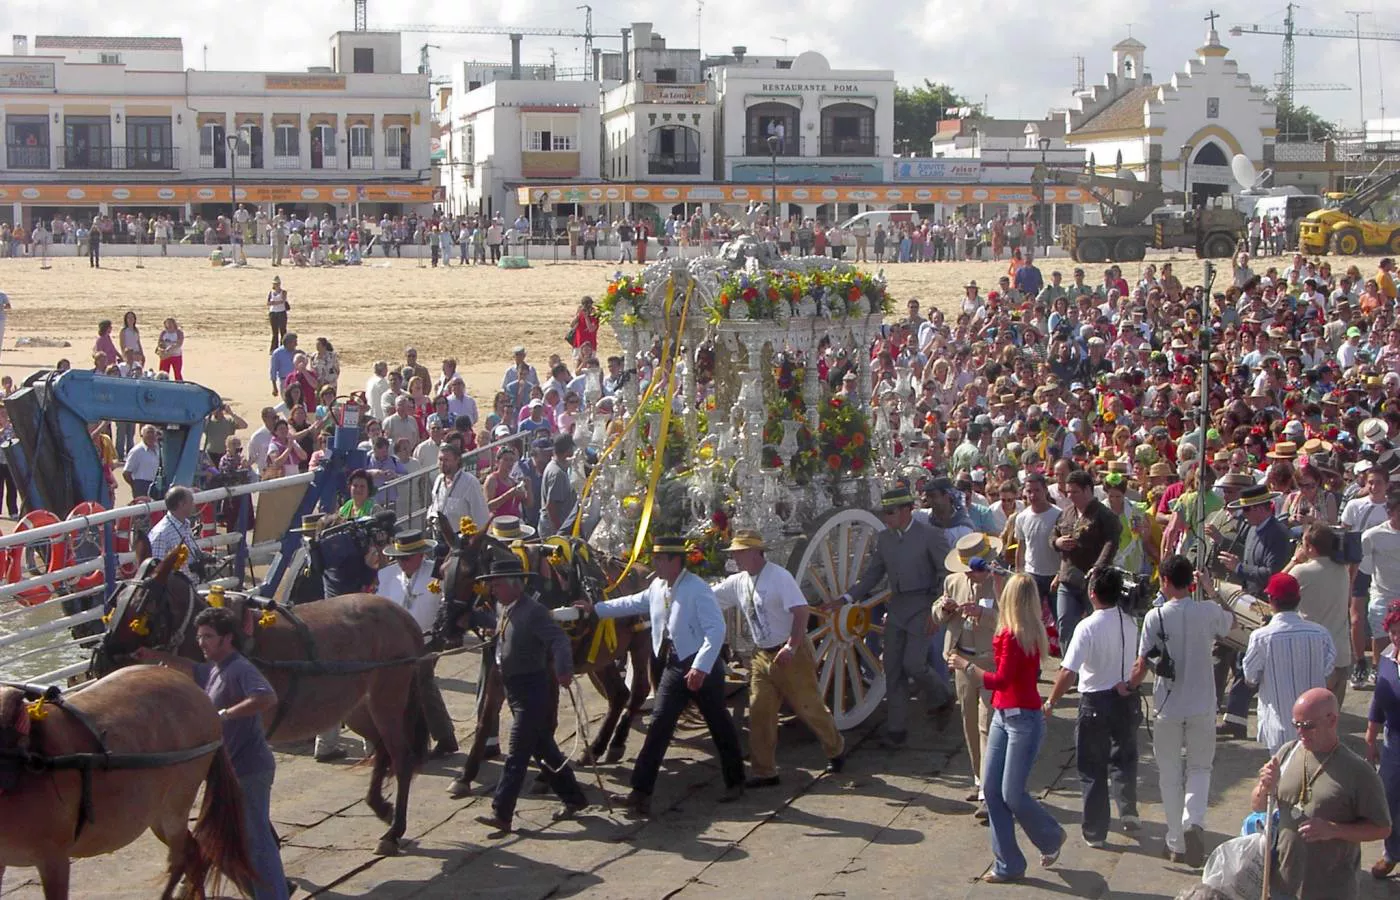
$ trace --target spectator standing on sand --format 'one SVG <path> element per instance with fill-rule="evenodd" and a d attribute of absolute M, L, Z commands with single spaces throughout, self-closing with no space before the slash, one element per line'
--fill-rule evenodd
<path fill-rule="evenodd" d="M 271 334 L 271 340 L 270 353 L 276 351 L 288 332 L 288 314 L 290 307 L 287 293 L 282 287 L 280 276 L 274 276 L 271 288 L 267 296 L 267 305 Z"/>
<path fill-rule="evenodd" d="M 120 332 L 120 348 L 122 352 L 120 358 L 125 359 L 127 350 L 134 350 L 137 357 L 144 360 L 145 355 L 141 340 L 140 332 L 137 322 L 137 314 L 130 310 L 125 313 L 123 327 Z"/>
<path fill-rule="evenodd" d="M 169 373 L 177 381 L 182 381 L 183 349 L 185 335 L 174 317 L 167 317 L 158 341 L 157 354 L 160 358 L 159 371 L 165 373 Z"/>

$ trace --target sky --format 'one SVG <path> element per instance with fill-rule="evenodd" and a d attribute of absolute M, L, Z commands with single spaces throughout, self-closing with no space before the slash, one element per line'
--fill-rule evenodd
<path fill-rule="evenodd" d="M 1146 66 L 1159 84 L 1181 69 L 1205 38 L 1210 3 L 1146 0 L 916 0 L 676 0 L 666 3 L 594 1 L 594 33 L 611 36 L 633 21 L 650 21 L 672 49 L 700 47 L 712 55 L 743 44 L 751 54 L 793 54 L 816 49 L 837 69 L 893 69 L 899 83 L 945 82 L 998 117 L 1035 118 L 1070 104 L 1078 56 L 1083 56 L 1087 84 L 1100 83 L 1111 65 L 1111 45 L 1130 34 L 1147 45 Z M 334 31 L 353 28 L 353 0 L 187 0 L 171 5 L 153 0 L 59 0 L 45 4 L 0 3 L 0 36 L 16 33 L 174 36 L 184 39 L 186 67 L 211 69 L 296 71 L 329 63 L 328 38 Z M 1345 84 L 1350 90 L 1297 93 L 1297 100 L 1348 129 L 1380 116 L 1383 92 L 1389 119 L 1400 116 L 1400 42 L 1362 42 L 1360 73 L 1354 39 L 1299 37 L 1296 42 L 1296 83 Z M 506 26 L 583 31 L 584 11 L 569 0 L 455 0 L 368 0 L 368 26 Z M 1254 83 L 1272 86 L 1281 67 L 1282 37 L 1260 35 L 1229 36 L 1230 24 L 1257 24 L 1281 31 L 1285 11 L 1257 2 L 1214 3 L 1221 40 Z M 441 46 L 430 51 L 435 74 L 444 74 L 459 60 L 508 61 L 510 45 L 505 37 L 412 32 L 404 35 L 405 69 L 413 70 L 424 41 Z M 1339 8 L 1374 11 L 1361 19 L 1361 28 L 1397 34 L 1400 0 L 1348 0 L 1346 4 L 1304 6 L 1295 13 L 1297 29 L 1354 29 L 1353 19 Z M 553 50 L 562 69 L 582 66 L 582 39 L 555 36 L 525 38 L 524 62 L 549 62 Z M 617 48 L 621 41 L 604 39 L 597 46 Z"/>

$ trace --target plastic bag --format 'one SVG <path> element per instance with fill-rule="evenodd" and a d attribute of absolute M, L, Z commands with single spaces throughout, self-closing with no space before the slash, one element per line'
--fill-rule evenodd
<path fill-rule="evenodd" d="M 1203 882 L 1237 900 L 1257 900 L 1262 894 L 1266 858 L 1264 836 L 1261 832 L 1234 838 L 1218 846 L 1207 859 L 1203 872 Z"/>

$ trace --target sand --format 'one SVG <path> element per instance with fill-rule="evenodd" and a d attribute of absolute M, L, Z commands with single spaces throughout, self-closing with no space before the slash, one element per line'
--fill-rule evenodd
<path fill-rule="evenodd" d="M 17 379 L 66 355 L 78 368 L 88 365 L 98 320 L 110 317 L 119 326 L 126 310 L 136 310 L 150 359 L 164 317 L 174 314 L 186 333 L 184 377 L 219 391 L 255 428 L 258 410 L 272 400 L 267 361 L 269 341 L 264 299 L 273 275 L 280 274 L 291 301 L 290 323 L 305 349 L 313 349 L 316 336 L 329 337 L 342 358 L 341 390 L 362 389 L 376 358 L 401 363 L 405 346 L 417 347 L 420 362 L 437 376 L 442 357 L 455 356 L 479 405 L 487 409 L 517 343 L 527 346 L 530 361 L 542 369 L 550 353 L 567 353 L 564 337 L 581 295 L 600 295 L 618 266 L 610 262 L 539 264 L 528 270 L 500 270 L 488 267 L 433 269 L 403 259 L 354 268 L 294 269 L 257 261 L 245 268 L 214 269 L 203 260 L 149 259 L 137 270 L 134 258 L 112 257 L 97 271 L 84 260 L 58 259 L 45 271 L 35 259 L 0 259 L 0 290 L 9 294 L 12 304 L 0 353 L 0 371 Z M 975 278 L 986 292 L 1007 269 L 1004 262 L 889 264 L 884 271 L 901 313 L 908 298 L 952 310 L 963 295 L 962 284 Z M 1177 275 L 1188 285 L 1201 279 L 1201 261 L 1160 255 L 1148 261 L 1175 259 Z M 17 339 L 24 336 L 64 339 L 73 344 L 67 349 L 14 348 Z M 1042 272 L 1060 268 L 1068 275 L 1074 264 L 1065 258 L 1042 261 Z M 1098 284 L 1102 268 L 1089 266 L 1087 281 Z M 1358 260 L 1367 276 L 1375 270 L 1375 260 Z M 603 352 L 617 346 L 605 326 Z M 1130 282 L 1136 278 L 1140 264 L 1123 267 Z M 1217 284 L 1228 284 L 1228 270 Z"/>

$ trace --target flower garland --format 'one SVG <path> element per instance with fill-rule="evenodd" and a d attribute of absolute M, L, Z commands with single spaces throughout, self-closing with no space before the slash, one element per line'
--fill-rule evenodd
<path fill-rule="evenodd" d="M 617 271 L 596 306 L 598 317 L 601 322 L 610 322 L 615 314 L 621 311 L 621 323 L 626 326 L 634 326 L 640 324 L 646 299 L 646 289 L 641 275 L 626 275 Z"/>
<path fill-rule="evenodd" d="M 818 439 L 814 440 L 802 401 L 802 390 L 807 374 L 806 369 L 785 356 L 780 357 L 773 370 L 776 397 L 769 402 L 763 434 L 763 465 L 768 468 L 786 466 L 790 476 L 799 484 L 806 484 L 819 470 L 833 476 L 858 475 L 868 470 L 872 461 L 868 419 L 860 409 L 839 396 L 831 396 L 819 404 Z M 798 424 L 797 439 L 798 450 L 791 459 L 782 460 L 778 448 L 783 436 L 782 422 L 790 418 Z M 823 395 L 829 390 L 822 385 Z"/>
<path fill-rule="evenodd" d="M 848 266 L 802 274 L 790 271 L 770 271 L 753 274 L 742 272 L 732 274 L 722 282 L 717 300 L 706 310 L 712 325 L 724 319 L 772 320 L 797 316 L 827 316 L 838 318 L 887 315 L 893 312 L 893 302 L 883 280 Z"/>

